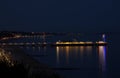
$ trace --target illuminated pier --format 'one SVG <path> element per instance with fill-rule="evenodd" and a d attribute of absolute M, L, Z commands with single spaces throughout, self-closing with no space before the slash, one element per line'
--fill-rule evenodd
<path fill-rule="evenodd" d="M 36 36 L 34 33 L 33 31 L 31 35 L 26 35 L 14 34 L 13 36 L 9 37 L 3 37 L 0 39 L 1 43 L 0 44 L 2 46 L 97 46 L 104 45 L 102 46 L 107 45 L 106 38 L 105 34 L 102 34 L 102 40 L 100 41 L 95 42 L 89 41 L 58 41 L 54 43 L 47 43 L 46 39 L 44 38 L 46 38 L 46 34 L 44 33 L 41 35 L 37 34 Z M 2 41 L 3 41 L 11 39 L 15 39 L 28 38 L 36 38 L 35 37 L 44 39 L 42 40 L 44 41 L 40 42 L 35 43 L 34 41 L 32 42 L 25 42 L 15 43 L 17 42 L 12 43 L 6 42 L 7 43 L 3 42 Z"/>
<path fill-rule="evenodd" d="M 91 41 L 82 42 L 84 41 L 77 42 L 79 41 L 73 41 L 69 42 L 68 40 L 68 42 L 64 41 L 66 42 L 62 41 L 59 41 L 51 45 L 56 46 L 102 46 L 107 45 L 106 39 L 105 38 L 105 34 L 103 34 L 102 37 L 102 41 L 93 42 Z"/>
<path fill-rule="evenodd" d="M 1 46 L 47 46 L 47 44 L 45 43 L 37 43 L 31 42 L 33 43 L 26 42 L 28 43 L 0 43 Z"/>
<path fill-rule="evenodd" d="M 38 42 L 38 43 L 33 42 L 31 43 L 28 42 L 24 43 L 20 42 L 22 43 L 15 43 L 17 42 L 13 43 L 0 43 L 1 46 L 94 46 L 107 45 L 107 42 L 101 41 L 97 41 L 99 42 L 63 42 L 49 43 L 45 43 L 47 42 L 42 43 Z"/>
<path fill-rule="evenodd" d="M 107 42 L 101 41 L 97 41 L 99 42 L 57 42 L 51 45 L 56 46 L 94 46 L 107 45 Z"/>

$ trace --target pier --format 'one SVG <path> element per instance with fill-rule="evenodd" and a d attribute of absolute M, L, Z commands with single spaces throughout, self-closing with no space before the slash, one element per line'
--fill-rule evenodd
<path fill-rule="evenodd" d="M 97 42 L 63 42 L 49 43 L 45 43 L 47 42 L 41 43 L 40 42 L 36 43 L 32 42 L 33 43 L 26 42 L 28 43 L 15 43 L 17 42 L 13 43 L 0 43 L 0 46 L 96 46 L 107 45 L 107 42 L 99 41 Z"/>
<path fill-rule="evenodd" d="M 21 36 L 19 32 L 19 34 L 12 33 L 12 36 L 8 37 L 3 37 L 0 39 L 1 43 L 0 41 L 0 46 L 99 46 L 104 45 L 102 46 L 109 44 L 106 42 L 106 38 L 105 34 L 102 34 L 102 38 L 100 40 L 102 41 L 95 41 L 97 42 L 89 41 L 60 41 L 60 40 L 56 42 L 47 42 L 46 37 L 47 35 L 47 37 L 52 35 L 54 34 L 50 34 L 46 35 L 46 33 L 41 33 L 43 34 L 37 33 L 36 34 L 33 32 L 31 33 L 22 35 Z M 3 42 L 11 39 L 13 39 L 17 40 L 18 39 L 23 39 L 21 38 L 26 38 L 31 39 L 32 37 L 33 41 L 31 42 Z M 34 42 L 34 38 L 39 38 L 43 40 L 40 42 Z"/>

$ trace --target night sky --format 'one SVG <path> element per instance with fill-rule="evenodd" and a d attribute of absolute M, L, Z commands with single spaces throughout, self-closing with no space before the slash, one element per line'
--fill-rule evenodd
<path fill-rule="evenodd" d="M 120 8 L 119 2 L 114 2 L 111 0 L 1 0 L 0 3 L 0 31 L 4 30 L 23 31 L 35 31 L 44 32 L 42 31 L 51 32 L 92 32 L 111 31 L 119 31 L 120 29 L 120 15 L 119 6 Z"/>

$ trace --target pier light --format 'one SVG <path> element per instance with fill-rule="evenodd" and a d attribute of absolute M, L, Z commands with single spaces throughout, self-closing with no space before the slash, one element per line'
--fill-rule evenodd
<path fill-rule="evenodd" d="M 20 38 L 22 36 L 18 35 L 15 35 L 15 38 Z"/>
<path fill-rule="evenodd" d="M 31 33 L 34 34 L 34 32 Z"/>
<path fill-rule="evenodd" d="M 43 44 L 47 44 L 45 41 Z"/>
<path fill-rule="evenodd" d="M 34 45 L 36 43 L 33 42 L 32 44 Z"/>
<path fill-rule="evenodd" d="M 103 41 L 105 42 L 106 41 L 105 34 L 103 34 L 102 37 Z"/>
<path fill-rule="evenodd" d="M 2 40 L 5 40 L 9 38 L 4 37 L 6 38 L 2 38 Z"/>
<path fill-rule="evenodd" d="M 78 42 L 81 44 L 85 44 L 85 42 Z"/>
<path fill-rule="evenodd" d="M 25 44 L 29 45 L 31 43 L 28 42 Z"/>
<path fill-rule="evenodd" d="M 70 44 L 70 42 L 65 42 L 65 44 Z"/>
<path fill-rule="evenodd" d="M 79 44 L 79 42 L 73 42 L 73 44 Z"/>
<path fill-rule="evenodd" d="M 92 44 L 94 42 L 84 42 L 87 44 Z"/>
<path fill-rule="evenodd" d="M 59 44 L 61 42 L 56 42 L 56 44 Z"/>
<path fill-rule="evenodd" d="M 6 45 L 6 43 L 1 44 L 4 45 Z"/>
<path fill-rule="evenodd" d="M 100 43 L 101 44 L 106 42 L 103 41 L 99 41 L 95 43 Z"/>

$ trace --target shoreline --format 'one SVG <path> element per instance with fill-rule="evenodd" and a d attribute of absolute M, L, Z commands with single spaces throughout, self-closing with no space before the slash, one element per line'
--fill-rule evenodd
<path fill-rule="evenodd" d="M 5 53 L 7 53 L 11 54 L 12 59 L 13 61 L 17 61 L 18 63 L 22 63 L 25 67 L 25 68 L 29 70 L 29 74 L 28 72 L 29 76 L 28 78 L 32 78 L 32 76 L 39 75 L 40 77 L 47 78 L 61 78 L 54 70 L 45 64 L 40 63 L 34 59 L 30 56 L 25 53 L 22 49 L 19 48 L 21 47 L 15 47 L 11 46 L 13 47 L 5 46 L 7 47 L 3 46 L 5 47 L 1 47 L 4 51 L 5 49 Z"/>

